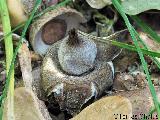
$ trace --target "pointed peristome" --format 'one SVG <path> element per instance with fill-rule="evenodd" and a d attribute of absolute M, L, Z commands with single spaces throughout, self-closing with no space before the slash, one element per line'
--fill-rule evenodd
<path fill-rule="evenodd" d="M 80 44 L 80 40 L 79 40 L 77 32 L 75 28 L 74 28 L 70 30 L 68 34 L 69 34 L 69 38 L 68 39 L 67 44 L 71 46 L 78 45 Z"/>

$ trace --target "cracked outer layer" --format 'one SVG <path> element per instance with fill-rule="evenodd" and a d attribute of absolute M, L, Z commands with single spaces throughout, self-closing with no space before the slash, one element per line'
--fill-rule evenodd
<path fill-rule="evenodd" d="M 58 59 L 58 52 L 57 52 L 61 41 L 58 41 L 53 45 L 47 53 L 43 61 L 43 64 L 41 72 L 42 74 L 42 86 L 47 96 L 54 95 L 55 100 L 59 103 L 61 109 L 66 110 L 71 114 L 74 115 L 81 111 L 80 110 L 83 104 L 85 104 L 90 98 L 100 96 L 104 90 L 105 90 L 110 87 L 113 83 L 113 73 L 112 69 L 113 69 L 107 62 L 96 60 L 96 62 L 94 70 L 80 76 L 74 76 L 68 75 L 64 72 L 61 70 L 60 65 Z"/>

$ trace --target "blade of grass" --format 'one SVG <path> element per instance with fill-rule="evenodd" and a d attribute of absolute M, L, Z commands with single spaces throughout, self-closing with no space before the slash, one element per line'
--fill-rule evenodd
<path fill-rule="evenodd" d="M 28 27 L 33 19 L 34 17 L 34 19 L 40 16 L 34 16 L 35 13 L 38 8 L 38 7 L 42 0 L 37 0 L 36 3 L 37 3 L 32 12 L 29 18 L 25 24 L 24 30 L 23 31 L 19 42 L 17 47 L 16 48 L 12 61 L 9 72 L 7 77 L 7 81 L 9 81 L 10 77 L 10 74 L 13 69 L 14 66 L 13 65 L 15 61 L 16 57 L 17 54 L 19 49 L 21 46 L 23 42 L 23 39 L 28 28 Z M 58 7 L 63 6 L 72 0 L 64 0 L 66 1 L 62 2 L 55 6 L 51 7 L 46 12 L 52 9 L 54 9 Z M 1 104 L 4 98 L 5 98 L 5 94 L 4 93 L 6 93 L 7 89 L 7 83 L 3 92 L 3 95 L 0 97 L 0 102 Z M 15 28 L 14 31 L 23 26 L 23 24 L 21 24 L 17 27 L 19 28 Z M 11 32 L 7 34 L 7 36 L 12 33 L 13 32 Z M 42 15 L 45 13 L 41 14 Z"/>
<path fill-rule="evenodd" d="M 9 114 L 7 116 L 8 118 L 6 119 L 10 120 L 14 120 L 14 71 L 13 69 L 10 76 L 10 81 L 8 82 L 9 90 L 8 88 L 8 93 L 5 94 L 9 94 L 7 96 L 7 108 L 10 108 L 8 109 L 7 109 Z M 8 10 L 6 2 L 6 0 L 0 0 L 0 11 L 2 23 L 3 29 L 3 33 L 5 34 L 11 32 L 11 28 L 9 16 Z M 5 45 L 6 61 L 6 70 L 8 76 L 8 74 L 11 63 L 13 55 L 13 48 L 12 35 L 10 35 L 6 38 L 5 39 Z M 14 64 L 13 65 L 14 67 Z"/>
<path fill-rule="evenodd" d="M 103 36 L 102 38 L 96 38 L 100 40 L 99 41 L 103 42 L 107 44 L 109 43 L 106 41 L 110 41 L 112 45 L 113 45 L 123 48 L 136 52 L 137 52 L 137 50 L 135 46 L 125 43 L 119 42 L 116 40 L 112 40 L 108 39 L 108 36 L 105 40 L 105 37 L 103 40 Z M 157 57 L 160 58 L 160 53 L 150 50 L 145 49 L 147 50 L 141 48 L 141 49 L 143 53 L 143 54 L 148 55 L 151 57 Z M 8 34 L 0 39 L 0 41 L 7 37 L 8 35 L 13 34 L 11 33 L 15 31 L 24 26 L 24 23 L 19 25 L 14 29 L 12 31 L 12 32 L 8 33 Z M 156 60 L 154 61 L 157 61 L 157 62 L 155 62 L 157 65 L 159 68 L 160 66 L 160 65 L 156 63 L 158 62 L 158 61 Z M 90 35 L 90 36 L 95 38 L 97 36 Z M 156 58 L 152 58 L 154 59 Z"/>
<path fill-rule="evenodd" d="M 135 34 L 136 35 L 137 35 L 138 42 L 139 40 L 140 42 L 146 50 L 150 50 L 149 49 L 147 46 L 139 36 L 137 32 L 135 30 L 134 28 L 133 30 Z M 154 56 L 150 56 L 152 60 L 157 66 L 160 70 L 160 63 L 157 59 L 157 58 L 154 57 L 156 56 L 152 57 Z"/>
<path fill-rule="evenodd" d="M 144 22 L 139 18 L 136 16 L 131 16 L 132 19 L 136 21 L 136 23 L 140 26 L 142 30 L 148 34 L 151 38 L 157 42 L 160 42 L 160 36 L 158 36 L 158 34 L 151 29 L 153 28 L 151 28 Z M 156 64 L 159 69 L 160 69 L 160 63 L 158 59 L 153 57 L 153 55 L 151 58 L 154 63 Z M 138 35 L 137 35 L 139 40 L 146 49 L 148 50 L 147 45 L 144 44 L 144 43 Z"/>
<path fill-rule="evenodd" d="M 40 13 L 40 15 L 38 14 L 37 16 L 33 16 L 32 20 L 35 19 L 41 15 L 42 15 L 46 12 L 50 10 L 54 9 L 58 7 L 64 6 L 68 3 L 72 1 L 70 0 L 65 0 L 65 1 L 58 4 L 54 6 L 50 7 L 48 8 L 50 9 L 45 10 Z M 0 41 L 4 39 L 5 38 L 7 38 L 11 33 L 12 35 L 12 32 L 15 31 L 27 24 L 28 21 L 29 23 L 29 19 L 26 23 L 23 23 L 19 25 L 14 29 L 12 30 L 13 31 L 6 34 L 3 38 L 0 39 Z M 0 98 L 0 103 L 2 103 L 2 99 L 4 98 L 4 93 Z M 24 30 L 23 31 L 22 35 L 23 34 L 21 37 L 20 41 L 22 41 L 22 37 L 23 38 L 25 34 Z M 16 49 L 15 52 L 17 54 L 16 52 L 19 50 L 16 50 L 20 48 L 20 45 L 19 48 Z M 14 59 L 16 58 L 15 55 L 16 56 L 15 54 L 13 60 Z M 21 44 L 23 44 L 19 42 L 18 45 Z M 25 29 L 25 31 L 26 31 L 28 27 Z M 5 89 L 4 92 L 5 94 Z M 6 86 L 5 88 L 7 88 Z"/>
<path fill-rule="evenodd" d="M 32 12 L 30 17 L 25 24 L 21 24 L 17 26 L 19 27 L 17 27 L 11 32 L 9 32 L 6 34 L 5 35 L 3 39 L 6 38 L 11 34 L 12 34 L 13 31 L 15 31 L 24 26 L 25 25 L 24 29 L 21 36 L 20 40 L 14 54 L 11 65 L 9 71 L 6 82 L 4 91 L 3 92 L 2 96 L 0 96 L 0 105 L 1 105 L 0 109 L 2 110 L 3 106 L 3 104 L 2 104 L 6 96 L 6 95 L 8 88 L 8 84 L 10 80 L 11 75 L 11 71 L 12 72 L 14 68 L 14 64 L 16 57 L 17 54 L 19 49 L 20 48 L 23 41 L 22 41 L 24 37 L 29 25 L 33 19 L 34 18 L 36 18 L 40 16 L 34 17 L 34 15 L 35 13 L 38 8 L 38 7 L 41 2 L 41 0 L 38 0 L 36 1 L 40 3 L 37 3 L 37 4 L 34 8 Z M 63 6 L 68 2 L 72 0 L 64 0 L 66 1 L 62 2 L 54 7 L 52 8 L 49 9 L 54 9 L 59 6 Z M 0 115 L 0 119 L 2 119 L 2 114 L 3 114 L 2 112 L 4 111 L 0 111 L 1 117 Z M 45 13 L 41 14 L 42 15 Z"/>
<path fill-rule="evenodd" d="M 138 51 L 135 46 L 126 44 L 121 42 L 117 42 L 116 40 L 112 40 L 112 44 L 119 47 L 127 49 L 133 51 L 138 52 Z M 143 54 L 155 57 L 159 57 L 159 53 L 152 51 L 141 48 L 141 50 Z"/>
<path fill-rule="evenodd" d="M 117 34 L 119 33 L 115 33 L 112 35 L 111 35 L 107 37 L 99 37 L 89 34 L 86 33 L 79 30 L 78 29 L 79 34 L 83 35 L 84 36 L 88 37 L 96 41 L 98 41 L 102 42 L 106 44 L 110 44 L 123 48 L 133 51 L 136 51 L 137 53 L 137 50 L 135 46 L 134 45 L 130 45 L 126 43 L 120 42 L 116 41 L 118 40 L 111 40 L 116 38 L 114 37 L 112 37 L 116 34 Z M 142 52 L 147 55 L 155 57 L 160 57 L 160 53 L 148 50 L 141 48 Z"/>
<path fill-rule="evenodd" d="M 144 72 L 145 72 L 147 76 L 146 75 L 148 82 L 148 86 L 149 84 L 150 91 L 152 95 L 152 99 L 153 99 L 156 110 L 157 110 L 158 118 L 160 120 L 160 109 L 158 103 L 158 101 L 154 87 L 152 83 L 150 75 L 147 67 L 147 63 L 146 63 L 142 52 L 139 45 L 133 30 L 134 29 L 130 23 L 128 19 L 128 18 L 124 12 L 123 8 L 120 4 L 119 1 L 115 0 L 112 0 L 112 2 L 114 6 L 121 15 L 122 16 L 129 31 L 133 41 L 138 51 L 139 57 L 140 55 L 141 62 L 143 66 Z"/>
<path fill-rule="evenodd" d="M 1 39 L 0 37 L 0 42 L 6 38 L 17 30 L 23 27 L 25 23 L 23 23 L 19 25 L 10 32 L 6 34 L 4 34 L 4 35 Z"/>
<path fill-rule="evenodd" d="M 114 45 L 122 48 L 129 49 L 127 50 L 138 52 L 138 51 L 135 46 L 127 44 L 122 42 L 118 42 L 117 40 L 109 40 L 113 46 Z M 148 50 L 141 48 L 142 53 L 146 55 L 148 55 L 152 57 L 160 57 L 160 53 Z M 108 44 L 108 41 L 107 41 L 103 39 L 100 39 L 102 40 L 98 40 L 100 41 Z"/>
<path fill-rule="evenodd" d="M 5 88 L 1 97 L 0 103 L 2 108 L 3 108 L 3 101 L 5 100 L 7 91 L 8 91 L 9 84 L 12 74 L 14 67 L 14 63 L 18 52 L 20 47 L 21 47 L 22 43 L 23 43 L 23 39 L 28 28 L 32 20 L 34 15 L 37 10 L 39 5 L 40 5 L 42 0 L 36 0 L 36 3 L 34 8 L 29 18 L 26 23 L 23 32 L 22 30 L 22 34 L 19 41 L 18 45 L 15 50 L 13 57 L 10 59 L 12 60 L 10 65 L 9 68 L 9 72 L 8 72 L 6 81 Z M 13 88 L 14 90 L 14 85 Z M 13 119 L 8 119 L 11 120 Z M 7 33 L 9 33 L 8 31 Z"/>
<path fill-rule="evenodd" d="M 153 29 L 146 24 L 146 23 L 136 16 L 131 16 L 131 17 L 138 25 L 139 26 L 140 26 L 142 30 L 148 34 L 152 39 L 159 43 L 160 43 L 160 36 L 153 30 L 151 30 Z"/>
<path fill-rule="evenodd" d="M 136 52 L 137 52 L 137 50 L 135 46 L 127 44 L 127 43 L 118 42 L 117 40 L 112 40 L 108 39 L 108 36 L 106 39 L 100 38 L 96 38 L 100 40 L 99 41 L 106 43 L 109 43 L 106 41 L 110 41 L 112 45 L 113 45 L 123 48 Z M 160 59 L 160 53 L 150 50 L 141 49 L 143 53 L 143 54 L 148 55 L 152 57 L 159 57 Z M 0 41 L 7 37 L 8 35 L 13 34 L 11 33 L 17 30 L 22 27 L 23 27 L 23 24 L 20 24 L 20 25 L 16 27 L 16 28 L 12 30 L 13 31 L 7 34 L 7 35 L 0 39 Z M 88 36 L 91 36 L 95 38 L 97 36 L 89 35 L 88 33 Z"/>
<path fill-rule="evenodd" d="M 23 39 L 28 28 L 31 22 L 34 15 L 34 14 L 38 8 L 38 4 L 39 6 L 42 0 L 37 0 L 34 8 L 29 18 L 26 23 L 23 31 L 17 46 L 14 53 L 11 64 L 9 70 L 7 77 L 7 81 L 11 80 L 10 79 L 11 74 L 11 70 L 12 72 L 14 68 L 14 64 L 19 48 L 20 48 L 22 43 L 23 43 Z M 6 93 L 8 87 L 6 85 L 5 88 L 3 92 L 4 93 Z M 5 97 L 3 93 L 2 98 L 2 99 L 6 98 Z M 2 100 L 0 101 L 1 103 L 2 101 Z"/>

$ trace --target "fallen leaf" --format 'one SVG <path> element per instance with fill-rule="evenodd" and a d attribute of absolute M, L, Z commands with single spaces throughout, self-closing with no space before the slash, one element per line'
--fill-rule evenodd
<path fill-rule="evenodd" d="M 38 99 L 35 94 L 31 91 L 24 88 L 25 87 L 19 87 L 21 88 L 17 88 L 15 89 L 14 100 L 15 98 L 14 103 L 14 112 L 15 120 L 52 120 L 43 102 L 39 100 Z M 7 111 L 7 106 L 6 104 L 8 103 L 5 103 L 4 106 L 3 112 L 4 110 L 3 116 L 3 120 L 7 120 L 7 113 L 8 109 Z"/>
<path fill-rule="evenodd" d="M 122 3 L 121 3 L 124 8 L 125 13 L 129 14 L 130 15 L 135 15 L 148 10 L 155 9 L 160 10 L 160 6 L 159 8 L 160 4 L 160 0 L 122 0 Z"/>
<path fill-rule="evenodd" d="M 114 119 L 120 120 L 121 118 L 120 119 L 120 114 L 125 116 L 122 117 L 125 119 L 127 115 L 128 119 L 126 120 L 133 120 L 131 119 L 132 113 L 132 106 L 130 102 L 127 98 L 119 96 L 111 96 L 109 97 L 105 97 L 95 102 L 89 106 L 87 107 L 78 114 L 78 115 L 71 119 L 69 120 L 116 120 Z"/>

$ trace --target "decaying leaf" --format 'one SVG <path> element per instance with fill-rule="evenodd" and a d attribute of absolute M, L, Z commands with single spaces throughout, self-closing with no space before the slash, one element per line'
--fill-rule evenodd
<path fill-rule="evenodd" d="M 15 89 L 14 100 L 15 98 L 14 103 L 14 112 L 15 120 L 52 120 L 43 102 L 39 100 L 38 99 L 32 91 L 28 90 L 23 87 L 19 88 L 17 88 Z M 9 108 L 7 108 L 7 103 L 4 104 L 4 108 L 3 110 L 4 112 L 3 116 L 3 120 L 7 120 L 7 114 L 8 114 L 7 112 Z"/>
<path fill-rule="evenodd" d="M 160 6 L 159 8 L 160 4 L 160 0 L 122 0 L 122 6 L 123 6 L 126 13 L 130 15 L 135 15 L 148 10 L 155 9 L 160 10 Z"/>
<path fill-rule="evenodd" d="M 120 114 L 127 116 L 129 118 L 126 120 L 131 120 L 132 112 L 132 106 L 130 102 L 127 98 L 119 96 L 109 96 L 111 97 L 106 97 L 101 99 L 87 107 L 83 110 L 78 115 L 71 119 L 69 120 L 116 120 L 114 119 L 120 120 Z"/>
<path fill-rule="evenodd" d="M 86 0 L 86 1 L 92 8 L 101 9 L 108 5 L 110 5 L 112 3 L 111 0 Z"/>

